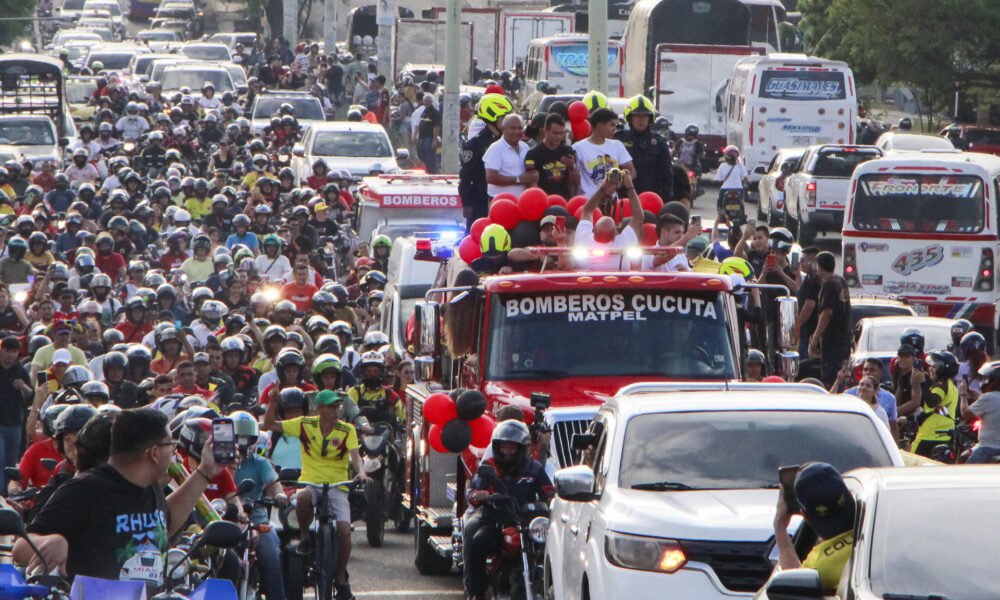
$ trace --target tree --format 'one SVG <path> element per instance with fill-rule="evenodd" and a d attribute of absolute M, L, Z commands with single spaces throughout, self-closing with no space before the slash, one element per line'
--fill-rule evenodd
<path fill-rule="evenodd" d="M 9 47 L 21 38 L 29 37 L 33 27 L 31 21 L 0 21 L 0 45 Z M 30 17 L 34 15 L 36 10 L 36 0 L 0 0 L 0 14 L 7 18 L 14 17 Z"/>
<path fill-rule="evenodd" d="M 1000 27 L 1000 2 L 992 0 L 806 0 L 801 0 L 799 7 L 803 15 L 801 26 L 806 47 L 816 54 L 847 61 L 860 83 L 882 82 L 907 85 L 918 93 L 924 112 L 930 117 L 949 104 L 955 92 L 976 93 L 1000 91 L 1000 40 L 995 33 Z"/>

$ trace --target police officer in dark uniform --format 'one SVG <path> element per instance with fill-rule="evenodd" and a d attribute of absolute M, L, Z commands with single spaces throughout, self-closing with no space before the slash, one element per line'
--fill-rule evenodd
<path fill-rule="evenodd" d="M 485 127 L 476 135 L 464 143 L 460 154 L 461 164 L 459 176 L 459 193 L 463 207 L 464 214 L 467 219 L 467 234 L 476 219 L 488 216 L 490 196 L 488 195 L 485 168 L 483 161 L 484 153 L 490 145 L 501 137 L 499 126 L 501 119 L 514 109 L 506 97 L 500 94 L 486 94 L 481 99 L 477 108 L 477 116 L 485 123 Z"/>
<path fill-rule="evenodd" d="M 673 172 L 671 155 L 667 140 L 661 135 L 652 131 L 650 126 L 655 114 L 651 102 L 641 94 L 632 98 L 624 110 L 624 117 L 629 127 L 616 133 L 615 138 L 623 143 L 632 157 L 636 172 L 633 182 L 638 193 L 649 191 L 657 193 L 665 203 L 673 198 Z"/>

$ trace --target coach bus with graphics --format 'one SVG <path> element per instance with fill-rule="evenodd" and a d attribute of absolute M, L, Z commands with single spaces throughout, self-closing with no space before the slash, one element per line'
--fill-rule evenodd
<path fill-rule="evenodd" d="M 562 34 L 554 36 L 535 39 L 530 42 L 525 69 L 525 86 L 527 90 L 534 90 L 538 81 L 546 81 L 557 90 L 558 94 L 582 94 L 588 90 L 589 51 L 587 34 Z M 610 97 L 622 97 L 624 93 L 624 49 L 620 41 L 608 40 L 608 85 L 606 91 Z"/>

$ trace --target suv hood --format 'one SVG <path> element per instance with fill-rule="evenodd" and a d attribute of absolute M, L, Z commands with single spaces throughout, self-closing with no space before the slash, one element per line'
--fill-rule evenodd
<path fill-rule="evenodd" d="M 765 541 L 773 537 L 773 522 L 778 493 L 777 489 L 747 490 L 719 490 L 660 492 L 608 488 L 606 492 L 607 499 L 601 502 L 603 511 L 608 517 L 608 529 L 633 534 L 675 539 L 735 541 Z M 789 530 L 796 531 L 802 517 L 794 517 Z"/>
<path fill-rule="evenodd" d="M 0 152 L 15 155 L 19 153 L 26 159 L 30 160 L 36 166 L 43 161 L 61 161 L 59 147 L 55 145 L 42 145 L 22 146 L 0 145 Z"/>
<path fill-rule="evenodd" d="M 542 380 L 488 381 L 483 386 L 482 392 L 489 397 L 500 399 L 509 404 L 516 404 L 527 410 L 531 411 L 529 398 L 532 391 L 550 394 L 553 407 L 561 407 L 587 405 L 601 405 L 616 394 L 621 388 L 634 383 L 654 381 L 668 381 L 668 379 L 645 376 L 629 377 L 575 377 L 556 380 Z"/>

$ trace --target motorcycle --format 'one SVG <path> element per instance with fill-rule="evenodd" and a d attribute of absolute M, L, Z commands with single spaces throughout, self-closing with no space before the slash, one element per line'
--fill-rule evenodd
<path fill-rule="evenodd" d="M 720 191 L 720 202 L 719 211 L 725 214 L 734 226 L 738 226 L 746 223 L 745 200 L 745 190 L 737 189 L 726 189 Z"/>
<path fill-rule="evenodd" d="M 408 531 L 412 513 L 402 507 L 401 499 L 401 468 L 400 451 L 395 444 L 397 437 L 392 424 L 385 422 L 376 422 L 372 428 L 374 433 L 361 436 L 360 451 L 366 472 L 372 480 L 364 489 L 366 504 L 365 518 L 367 539 L 371 547 L 381 547 L 384 541 L 385 522 L 390 519 L 395 522 L 397 531 L 402 533 Z"/>
<path fill-rule="evenodd" d="M 498 553 L 488 558 L 486 566 L 494 596 L 498 598 L 505 596 L 511 600 L 541 600 L 544 596 L 544 549 L 549 523 L 550 510 L 546 502 L 536 502 L 517 506 L 513 498 L 505 494 L 492 494 L 483 501 L 483 506 L 489 506 L 499 515 L 502 534 L 502 542 Z"/>

